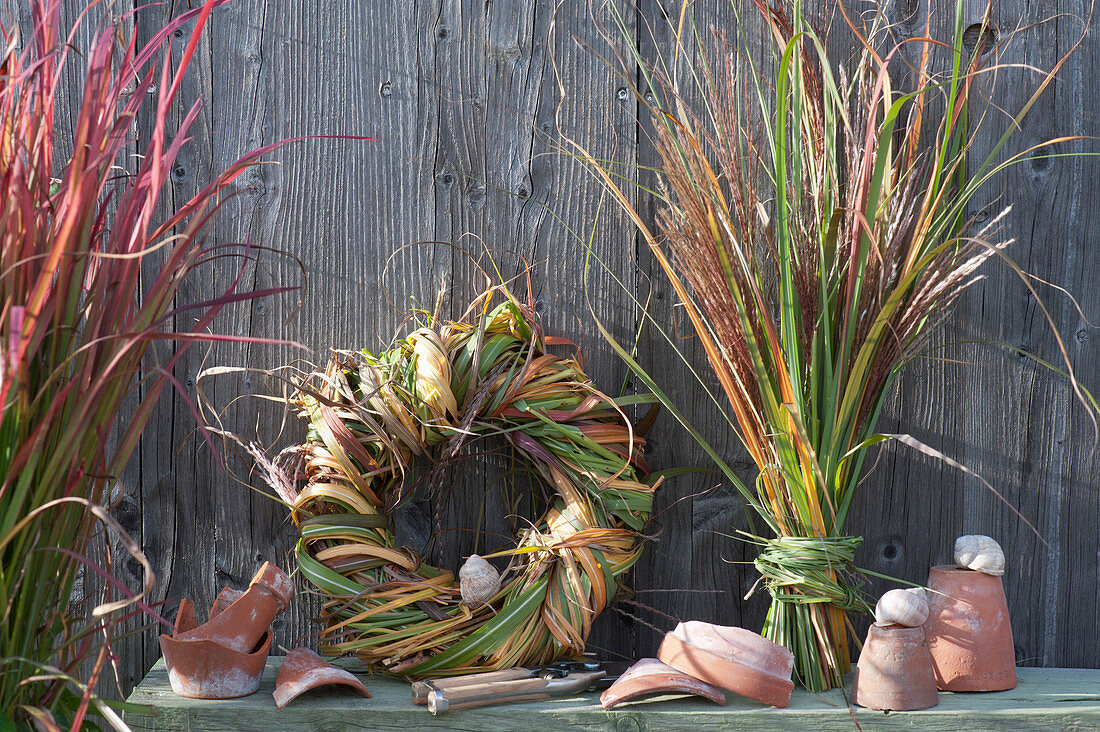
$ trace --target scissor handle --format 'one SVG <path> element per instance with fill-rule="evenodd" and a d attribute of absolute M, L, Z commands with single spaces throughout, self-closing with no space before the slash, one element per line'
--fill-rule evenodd
<path fill-rule="evenodd" d="M 445 711 L 453 711 L 501 704 L 544 699 L 550 696 L 547 690 L 550 680 L 540 677 L 505 681 L 496 681 L 430 691 L 427 705 L 430 712 L 435 715 Z"/>
<path fill-rule="evenodd" d="M 550 678 L 539 676 L 531 678 L 481 683 L 440 690 L 434 690 L 429 693 L 428 708 L 433 715 L 441 712 L 475 708 L 499 704 L 534 701 L 584 690 L 603 675 L 603 670 L 584 673 L 576 673 L 564 678 Z"/>
<path fill-rule="evenodd" d="M 517 667 L 492 672 L 469 674 L 459 676 L 419 681 L 412 684 L 412 699 L 415 705 L 428 705 L 429 694 L 436 689 L 440 691 L 491 682 L 530 678 L 535 674 L 530 668 Z"/>

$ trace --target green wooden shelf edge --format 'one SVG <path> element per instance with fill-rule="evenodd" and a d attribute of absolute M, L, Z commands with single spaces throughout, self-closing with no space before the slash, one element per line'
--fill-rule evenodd
<path fill-rule="evenodd" d="M 596 692 L 541 702 L 446 713 L 436 717 L 411 703 L 409 685 L 388 678 L 362 676 L 374 698 L 368 700 L 343 689 L 309 691 L 282 710 L 276 708 L 271 694 L 281 657 L 270 658 L 258 693 L 236 700 L 209 701 L 180 698 L 171 691 L 163 661 L 159 660 L 128 700 L 155 708 L 157 717 L 127 714 L 126 720 L 134 730 L 242 731 L 391 730 L 445 729 L 458 730 L 529 730 L 533 732 L 584 729 L 626 731 L 653 730 L 749 729 L 758 730 L 856 730 L 855 720 L 863 730 L 917 729 L 940 730 L 1100 729 L 1100 670 L 1020 668 L 1016 690 L 978 694 L 941 693 L 938 707 L 916 712 L 877 712 L 847 705 L 839 689 L 818 696 L 797 688 L 787 709 L 772 709 L 731 694 L 726 707 L 686 698 L 638 701 L 607 712 L 600 708 Z"/>

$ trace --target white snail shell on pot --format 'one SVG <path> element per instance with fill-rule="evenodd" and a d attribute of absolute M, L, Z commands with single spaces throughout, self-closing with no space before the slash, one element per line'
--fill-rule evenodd
<path fill-rule="evenodd" d="M 496 568 L 487 561 L 478 555 L 472 554 L 459 570 L 460 590 L 463 605 L 481 605 L 487 602 L 496 595 L 500 587 L 500 575 Z"/>
<path fill-rule="evenodd" d="M 982 535 L 965 535 L 960 537 L 955 541 L 954 552 L 955 563 L 958 567 L 977 571 L 988 575 L 999 576 L 1004 574 L 1005 558 L 1003 551 L 998 543 L 990 537 Z"/>
<path fill-rule="evenodd" d="M 908 627 L 917 627 L 924 624 L 928 617 L 929 611 L 929 604 L 922 588 L 912 588 L 910 589 L 896 589 L 888 591 L 879 600 L 875 609 L 875 625 L 881 626 L 896 625 Z"/>

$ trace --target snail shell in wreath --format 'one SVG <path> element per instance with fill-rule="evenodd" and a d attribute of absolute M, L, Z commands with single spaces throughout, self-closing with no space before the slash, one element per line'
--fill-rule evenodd
<path fill-rule="evenodd" d="M 954 550 L 955 563 L 958 567 L 977 571 L 988 575 L 999 576 L 1004 574 L 1005 558 L 1003 551 L 998 543 L 990 537 L 982 535 L 965 535 L 958 538 L 955 543 Z"/>
<path fill-rule="evenodd" d="M 929 605 L 923 588 L 911 588 L 907 589 L 896 589 L 886 592 L 879 600 L 875 609 L 875 625 L 879 626 L 898 625 L 908 627 L 917 627 L 923 625 L 929 614 Z"/>
<path fill-rule="evenodd" d="M 459 570 L 460 590 L 463 605 L 478 606 L 486 603 L 498 593 L 501 581 L 499 573 L 495 567 L 477 554 L 472 554 Z"/>

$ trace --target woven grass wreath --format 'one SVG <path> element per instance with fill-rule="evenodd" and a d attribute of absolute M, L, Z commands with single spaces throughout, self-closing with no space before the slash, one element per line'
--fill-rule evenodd
<path fill-rule="evenodd" d="M 615 400 L 596 390 L 576 360 L 546 353 L 547 346 L 569 342 L 544 337 L 531 312 L 510 296 L 490 311 L 493 290 L 478 298 L 459 321 L 419 328 L 378 354 L 335 351 L 325 371 L 311 374 L 300 383 L 293 403 L 309 425 L 305 454 L 307 483 L 293 504 L 293 516 L 301 532 L 296 556 L 302 575 L 323 594 L 321 649 L 328 654 L 354 653 L 364 662 L 407 677 L 452 675 L 546 662 L 582 651 L 593 622 L 619 592 L 619 577 L 637 561 L 655 487 L 642 481 L 649 471 L 640 454 L 644 444 Z M 517 536 L 515 546 L 488 556 L 510 558 L 497 594 L 477 607 L 463 604 L 453 572 L 427 565 L 411 548 L 395 546 L 390 513 L 409 495 L 406 487 L 418 459 L 438 466 L 471 440 L 496 435 L 504 439 L 551 490 L 545 496 L 546 511 Z"/>

